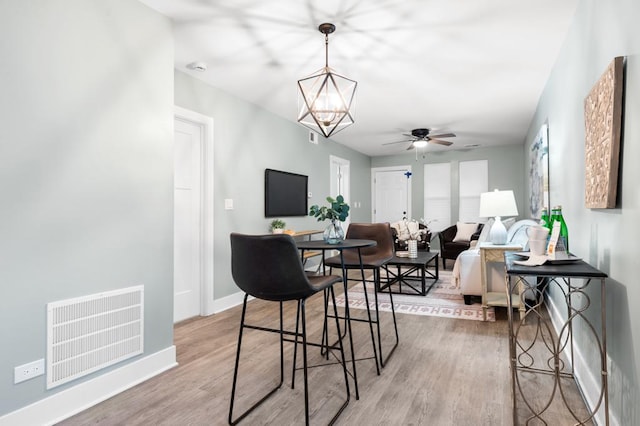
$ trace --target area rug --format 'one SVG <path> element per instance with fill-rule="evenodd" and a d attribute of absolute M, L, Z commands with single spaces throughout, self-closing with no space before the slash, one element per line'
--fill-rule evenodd
<path fill-rule="evenodd" d="M 393 294 L 394 311 L 399 314 L 406 314 L 483 321 L 482 307 L 480 303 L 475 303 L 471 305 L 465 305 L 463 297 L 452 281 L 452 272 L 447 270 L 439 270 L 439 279 L 431 288 L 426 296 L 416 295 Z M 356 309 L 367 309 L 362 284 L 355 284 L 349 290 L 349 307 Z M 388 292 L 378 293 L 379 310 L 391 313 L 391 306 Z M 367 283 L 370 308 L 376 308 L 373 294 L 373 284 Z M 495 312 L 493 307 L 489 307 L 487 311 L 487 321 L 495 321 Z M 345 306 L 344 294 L 336 298 L 337 306 Z M 427 279 L 427 287 L 431 284 L 432 280 Z"/>

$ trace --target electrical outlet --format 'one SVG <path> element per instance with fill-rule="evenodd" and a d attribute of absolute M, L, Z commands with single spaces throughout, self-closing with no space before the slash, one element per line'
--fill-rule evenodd
<path fill-rule="evenodd" d="M 44 358 L 36 361 L 19 366 L 14 368 L 14 384 L 16 384 L 30 379 L 44 374 Z"/>

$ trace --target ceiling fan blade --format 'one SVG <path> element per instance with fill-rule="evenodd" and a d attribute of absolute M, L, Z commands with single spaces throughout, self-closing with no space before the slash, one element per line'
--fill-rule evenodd
<path fill-rule="evenodd" d="M 441 138 L 456 137 L 456 135 L 452 133 L 444 133 L 446 134 L 429 135 L 430 138 Z"/>
<path fill-rule="evenodd" d="M 413 150 L 415 148 L 413 144 L 413 143 L 405 150 Z"/>
<path fill-rule="evenodd" d="M 382 145 L 389 145 L 401 143 L 413 142 L 413 140 L 401 140 L 403 141 L 399 141 L 387 143 L 383 143 Z"/>
<path fill-rule="evenodd" d="M 452 145 L 453 144 L 452 142 L 435 139 L 430 139 L 429 142 L 432 143 L 448 146 Z"/>

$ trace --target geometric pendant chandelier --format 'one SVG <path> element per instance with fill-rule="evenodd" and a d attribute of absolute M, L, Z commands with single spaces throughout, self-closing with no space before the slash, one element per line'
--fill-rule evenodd
<path fill-rule="evenodd" d="M 319 131 L 327 138 L 354 123 L 352 107 L 357 86 L 357 82 L 338 74 L 328 66 L 328 34 L 335 32 L 335 25 L 328 23 L 323 23 L 318 28 L 321 33 L 325 34 L 325 66 L 315 73 L 298 81 L 299 96 L 298 107 L 299 112 L 297 121 L 303 125 L 315 131 Z"/>

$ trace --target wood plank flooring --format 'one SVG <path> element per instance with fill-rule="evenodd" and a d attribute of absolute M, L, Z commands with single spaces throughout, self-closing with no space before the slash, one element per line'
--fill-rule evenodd
<path fill-rule="evenodd" d="M 338 420 L 337 425 L 512 425 L 512 420 L 506 310 L 497 307 L 495 323 L 398 314 L 400 345 L 378 377 L 372 360 L 358 361 L 357 368 L 361 400 L 353 398 Z M 227 421 L 241 307 L 237 307 L 216 315 L 188 320 L 176 325 L 174 336 L 179 366 L 60 423 L 64 425 L 224 425 Z M 275 334 L 246 330 L 240 376 L 237 414 L 277 381 L 279 374 L 278 340 Z M 279 391 L 240 424 L 247 425 L 277 425 L 304 424 L 302 371 L 297 371 L 295 390 L 290 389 L 292 344 L 285 344 L 285 383 Z M 327 424 L 345 396 L 341 367 L 334 366 L 311 368 L 309 376 L 312 425 Z M 255 300 L 249 304 L 248 319 L 264 326 L 277 326 L 277 303 Z M 308 301 L 308 330 L 315 340 L 321 339 L 322 295 Z M 371 356 L 372 352 L 368 328 L 365 324 L 355 324 L 353 328 L 357 357 Z M 388 348 L 392 341 L 391 314 L 382 313 L 383 347 Z M 577 423 L 568 414 L 552 411 L 552 425 L 568 425 Z M 285 304 L 286 327 L 293 329 L 295 304 Z M 310 348 L 310 363 L 323 362 L 316 348 Z M 570 393 L 578 405 L 582 404 L 575 385 Z"/>

